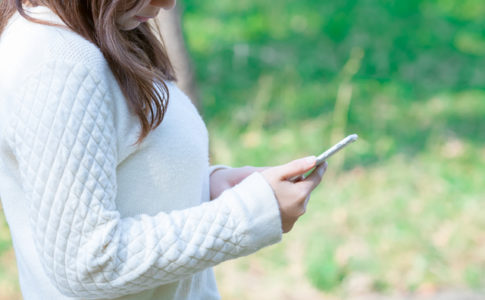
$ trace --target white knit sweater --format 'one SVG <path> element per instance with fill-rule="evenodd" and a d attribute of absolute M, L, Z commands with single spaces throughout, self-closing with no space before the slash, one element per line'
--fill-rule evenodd
<path fill-rule="evenodd" d="M 172 83 L 168 83 L 170 100 L 164 121 L 139 147 L 132 146 L 139 134 L 140 126 L 137 117 L 129 113 L 126 101 L 102 54 L 97 47 L 71 31 L 29 22 L 16 14 L 0 38 L 0 196 L 12 236 L 18 266 L 20 286 L 25 299 L 119 298 L 130 299 L 219 299 L 211 267 L 223 261 L 252 253 L 261 248 L 279 241 L 282 234 L 278 205 L 272 190 L 260 173 L 254 173 L 213 201 L 209 201 L 208 137 L 205 125 L 189 99 Z M 60 19 L 47 8 L 31 8 L 33 17 L 63 23 Z"/>

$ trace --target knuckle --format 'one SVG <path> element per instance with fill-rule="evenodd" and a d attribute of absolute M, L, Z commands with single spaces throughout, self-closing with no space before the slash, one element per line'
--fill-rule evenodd
<path fill-rule="evenodd" d="M 319 185 L 321 181 L 321 177 L 317 177 L 312 183 L 311 187 L 309 191 L 310 194 L 318 185 Z"/>
<path fill-rule="evenodd" d="M 296 208 L 292 210 L 289 214 L 289 219 L 291 222 L 292 223 L 296 222 L 300 215 L 300 209 L 298 208 Z"/>
<path fill-rule="evenodd" d="M 318 186 L 322 179 L 322 177 L 318 176 L 317 175 L 317 179 L 316 177 L 314 181 L 313 180 L 311 187 L 310 185 L 309 193 L 311 193 L 311 191 L 312 191 Z"/>
<path fill-rule="evenodd" d="M 305 201 L 306 197 L 307 197 L 308 193 L 306 190 L 305 188 L 305 190 L 301 190 L 298 195 L 298 201 L 299 203 L 303 201 Z"/>
<path fill-rule="evenodd" d="M 306 213 L 306 208 L 304 207 L 302 207 L 299 209 L 298 216 L 299 217 Z"/>
<path fill-rule="evenodd" d="M 304 190 L 305 198 L 310 195 L 310 194 L 316 186 L 316 184 L 313 180 L 311 183 L 306 186 Z"/>

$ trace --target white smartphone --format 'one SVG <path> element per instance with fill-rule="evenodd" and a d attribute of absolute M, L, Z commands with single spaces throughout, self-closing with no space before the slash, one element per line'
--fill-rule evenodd
<path fill-rule="evenodd" d="M 318 156 L 315 168 L 322 164 L 330 157 L 351 143 L 356 141 L 358 137 L 358 135 L 357 134 L 353 134 L 348 136 Z M 290 178 L 289 180 L 294 182 L 299 181 L 304 179 L 305 177 L 304 175 L 300 175 Z"/>

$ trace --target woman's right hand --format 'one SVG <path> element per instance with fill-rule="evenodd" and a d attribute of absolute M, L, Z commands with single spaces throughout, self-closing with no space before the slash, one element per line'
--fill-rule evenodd
<path fill-rule="evenodd" d="M 307 203 L 311 193 L 320 182 L 327 167 L 327 162 L 316 168 L 306 179 L 295 182 L 288 180 L 295 176 L 303 174 L 312 169 L 316 163 L 316 156 L 311 156 L 304 158 L 295 160 L 283 165 L 278 166 L 265 169 L 261 173 L 268 182 L 272 188 L 278 201 L 282 224 L 282 229 L 284 233 L 289 232 L 299 217 L 305 213 Z"/>

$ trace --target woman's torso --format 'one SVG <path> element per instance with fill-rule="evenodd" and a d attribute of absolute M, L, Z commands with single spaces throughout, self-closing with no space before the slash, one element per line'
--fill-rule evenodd
<path fill-rule="evenodd" d="M 145 141 L 138 147 L 132 146 L 139 134 L 139 123 L 137 117 L 129 113 L 127 103 L 113 77 L 111 76 L 109 88 L 112 94 L 116 112 L 115 124 L 118 141 L 117 193 L 116 205 L 123 217 L 145 214 L 153 215 L 161 211 L 167 212 L 194 206 L 209 200 L 208 181 L 208 139 L 206 127 L 197 111 L 188 98 L 172 83 L 168 83 L 170 99 L 165 117 L 161 125 L 147 136 Z M 31 23 L 16 14 L 0 38 L 0 112 L 0 134 L 6 126 L 13 101 L 8 101 L 22 89 L 22 81 L 28 73 L 42 65 L 45 61 L 53 59 L 70 59 L 83 61 L 87 64 L 97 62 L 103 59 L 97 48 L 79 36 L 67 30 L 51 28 Z M 11 233 L 18 263 L 20 283 L 25 299 L 63 299 L 62 295 L 52 286 L 44 274 L 32 241 L 28 216 L 29 204 L 23 196 L 22 187 L 15 159 L 0 135 L 0 194 Z M 127 296 L 122 299 L 214 299 L 218 297 L 212 270 L 209 269 L 184 280 L 147 291 L 137 295 Z M 34 16 L 43 19 L 61 21 L 46 8 L 34 9 L 41 14 Z"/>

